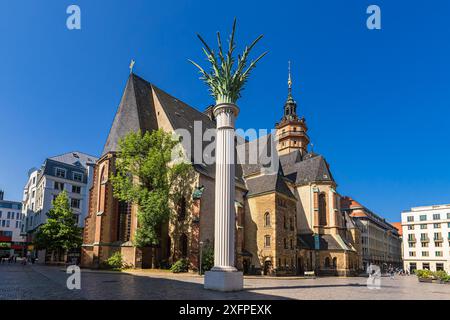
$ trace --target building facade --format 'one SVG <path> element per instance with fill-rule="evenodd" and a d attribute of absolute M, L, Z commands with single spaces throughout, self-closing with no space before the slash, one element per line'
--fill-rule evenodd
<path fill-rule="evenodd" d="M 246 273 L 278 275 L 301 274 L 305 271 L 314 271 L 319 274 L 348 275 L 355 273 L 361 268 L 358 253 L 359 230 L 352 224 L 351 219 L 343 214 L 340 208 L 340 196 L 336 190 L 337 186 L 324 157 L 308 150 L 309 141 L 305 119 L 297 115 L 297 104 L 293 98 L 289 80 L 288 97 L 283 108 L 283 118 L 275 125 L 276 133 L 261 137 L 250 142 L 237 136 L 237 151 L 235 203 L 236 217 L 235 239 L 236 245 L 236 267 Z M 192 145 L 196 124 L 201 123 L 201 133 L 216 127 L 215 120 L 208 107 L 205 112 L 200 112 L 132 73 L 129 78 L 102 153 L 95 165 L 90 193 L 89 212 L 85 224 L 82 252 L 82 265 L 86 267 L 100 267 L 115 252 L 120 251 L 126 263 L 137 268 L 143 268 L 171 263 L 181 258 L 188 258 L 192 270 L 198 269 L 199 256 L 202 246 L 214 244 L 214 206 L 215 178 L 214 165 L 192 162 L 195 173 L 191 181 L 192 193 L 179 203 L 171 205 L 178 218 L 161 228 L 161 235 L 156 250 L 156 261 L 151 261 L 151 248 L 137 248 L 133 246 L 133 238 L 138 225 L 136 214 L 137 208 L 131 204 L 121 202 L 114 198 L 109 178 L 115 171 L 119 140 L 129 132 L 138 130 L 142 132 L 160 129 L 170 133 L 182 129 L 190 133 L 191 139 L 183 137 L 183 147 L 185 151 Z M 271 154 L 272 169 L 268 171 L 259 154 L 255 163 L 242 161 L 243 156 L 246 160 L 254 144 Z M 184 152 L 190 155 L 194 152 Z"/>
<path fill-rule="evenodd" d="M 25 249 L 25 238 L 22 236 L 21 231 L 23 221 L 22 208 L 21 202 L 4 200 L 4 192 L 0 190 L 0 258 L 15 256 L 23 256 Z"/>
<path fill-rule="evenodd" d="M 60 192 L 66 191 L 68 195 L 71 208 L 77 219 L 78 226 L 84 227 L 84 219 L 87 214 L 89 201 L 88 196 L 88 190 L 92 181 L 92 177 L 93 165 L 98 158 L 79 152 L 71 152 L 54 157 L 47 158 L 39 169 L 33 168 L 28 171 L 28 180 L 24 188 L 22 203 L 22 212 L 25 218 L 22 232 L 27 233 L 27 241 L 32 242 L 35 233 L 40 226 L 46 222 L 47 218 L 47 213 L 52 207 L 52 202 Z"/>
<path fill-rule="evenodd" d="M 391 267 L 401 267 L 402 263 L 401 244 L 402 242 L 397 228 L 350 197 L 342 197 L 341 202 L 342 210 L 347 212 L 361 232 L 361 261 L 364 271 L 371 264 L 379 265 L 383 271 Z"/>
<path fill-rule="evenodd" d="M 401 219 L 403 231 L 403 253 L 404 269 L 413 272 L 418 269 L 426 269 L 434 271 L 444 270 L 450 274 L 450 204 L 445 205 L 439 205 L 415 207 L 401 213 Z"/>

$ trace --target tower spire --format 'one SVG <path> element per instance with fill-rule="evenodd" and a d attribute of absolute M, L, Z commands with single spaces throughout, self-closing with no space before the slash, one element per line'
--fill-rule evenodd
<path fill-rule="evenodd" d="M 288 83 L 287 81 L 288 85 L 288 97 L 291 97 L 292 86 L 291 73 L 291 62 L 289 59 L 288 64 Z"/>

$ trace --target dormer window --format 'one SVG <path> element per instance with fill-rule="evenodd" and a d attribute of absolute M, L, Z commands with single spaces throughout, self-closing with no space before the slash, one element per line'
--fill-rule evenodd
<path fill-rule="evenodd" d="M 62 168 L 56 168 L 55 171 L 55 176 L 58 177 L 62 178 L 66 178 L 66 170 Z"/>
<path fill-rule="evenodd" d="M 73 180 L 76 181 L 82 182 L 83 178 L 83 174 L 78 172 L 74 172 L 73 175 Z"/>

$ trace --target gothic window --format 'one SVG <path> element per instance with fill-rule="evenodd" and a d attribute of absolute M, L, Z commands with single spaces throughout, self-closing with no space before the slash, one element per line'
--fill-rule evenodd
<path fill-rule="evenodd" d="M 337 266 L 337 259 L 335 256 L 332 261 L 333 261 L 333 268 L 336 268 Z"/>
<path fill-rule="evenodd" d="M 271 238 L 270 240 L 270 235 L 266 235 L 264 238 L 264 246 L 266 247 L 270 247 L 270 242 Z"/>
<path fill-rule="evenodd" d="M 124 242 L 128 241 L 130 240 L 131 230 L 131 209 L 132 205 L 127 202 L 123 201 L 119 201 L 118 204 L 118 240 Z"/>
<path fill-rule="evenodd" d="M 264 223 L 266 227 L 269 227 L 270 225 L 270 213 L 268 212 L 266 212 L 264 216 Z"/>
<path fill-rule="evenodd" d="M 187 257 L 188 249 L 188 240 L 186 234 L 182 234 L 180 238 L 180 247 L 179 247 L 181 255 L 183 258 Z"/>
<path fill-rule="evenodd" d="M 104 166 L 101 170 L 100 178 L 99 182 L 100 181 L 98 196 L 98 200 L 97 211 L 100 212 L 104 212 L 105 206 L 105 199 L 106 185 L 105 187 L 106 179 L 105 168 Z"/>
<path fill-rule="evenodd" d="M 289 219 L 290 223 L 290 230 L 293 231 L 294 229 L 293 219 L 291 218 Z"/>
<path fill-rule="evenodd" d="M 330 259 L 331 258 L 327 257 L 325 259 L 325 268 L 329 268 L 330 266 Z"/>
<path fill-rule="evenodd" d="M 283 219 L 284 225 L 284 229 L 287 229 L 287 221 L 286 216 L 283 217 L 284 221 Z"/>
<path fill-rule="evenodd" d="M 186 201 L 185 197 L 183 197 L 179 200 L 178 205 L 178 220 L 181 221 L 185 220 L 186 216 Z"/>
<path fill-rule="evenodd" d="M 327 212 L 326 195 L 325 193 L 321 193 L 319 196 L 319 225 L 324 226 L 328 225 L 327 224 Z"/>

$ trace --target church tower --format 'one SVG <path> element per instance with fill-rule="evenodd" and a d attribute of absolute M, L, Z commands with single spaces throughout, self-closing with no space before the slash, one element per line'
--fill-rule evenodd
<path fill-rule="evenodd" d="M 302 155 L 307 154 L 307 147 L 310 141 L 307 132 L 307 128 L 304 117 L 299 118 L 297 114 L 297 104 L 292 96 L 292 84 L 290 67 L 290 63 L 289 61 L 288 74 L 288 95 L 284 107 L 284 114 L 280 122 L 275 124 L 277 138 L 278 140 L 278 144 L 277 148 L 279 155 L 286 154 L 296 150 L 300 151 Z"/>

